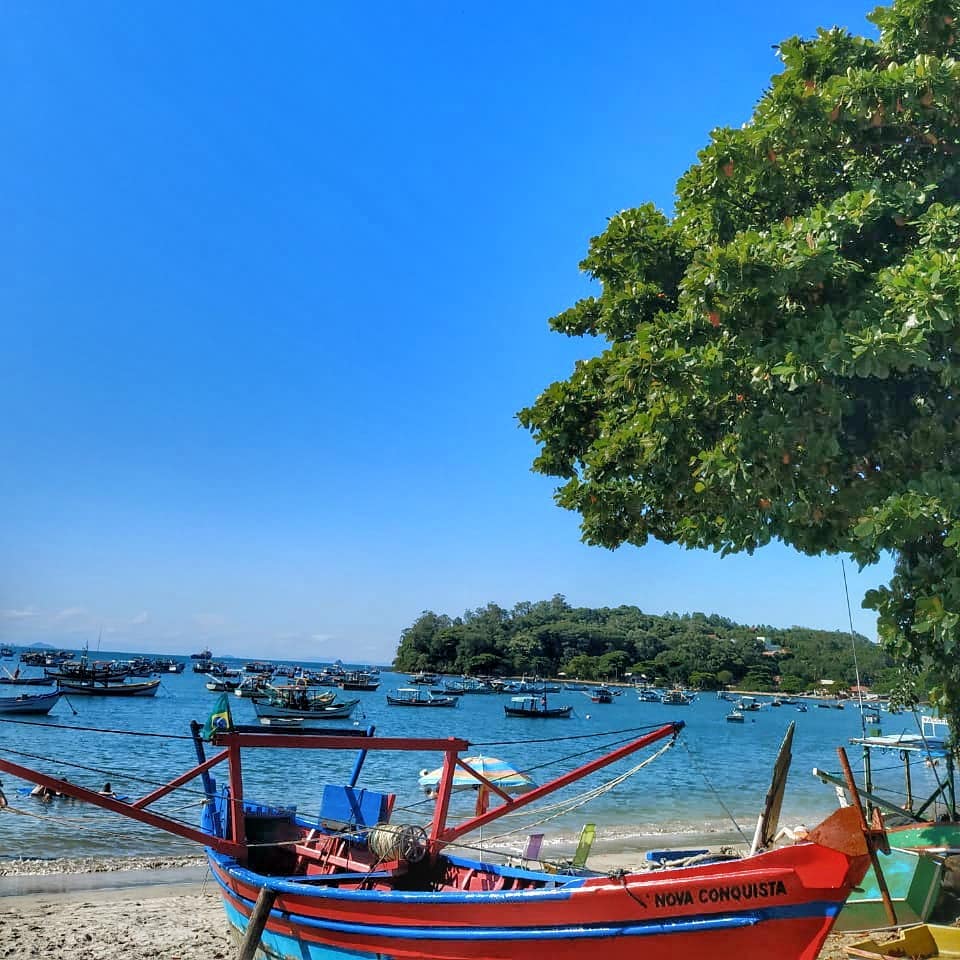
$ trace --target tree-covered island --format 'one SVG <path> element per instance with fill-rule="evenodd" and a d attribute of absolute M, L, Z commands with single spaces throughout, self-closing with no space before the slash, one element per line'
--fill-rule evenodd
<path fill-rule="evenodd" d="M 721 616 L 700 613 L 651 615 L 633 606 L 594 609 L 572 607 L 559 594 L 548 601 L 518 603 L 510 610 L 492 603 L 454 618 L 428 611 L 403 631 L 393 668 L 404 673 L 425 670 L 461 674 L 566 676 L 588 680 L 616 680 L 626 676 L 712 689 L 730 685 L 756 690 L 777 690 L 791 694 L 814 688 L 823 680 L 833 680 L 839 688 L 854 685 L 857 679 L 851 634 L 794 627 L 746 626 Z M 855 634 L 857 664 L 862 682 L 880 693 L 890 688 L 896 676 L 890 660 L 878 646 Z"/>

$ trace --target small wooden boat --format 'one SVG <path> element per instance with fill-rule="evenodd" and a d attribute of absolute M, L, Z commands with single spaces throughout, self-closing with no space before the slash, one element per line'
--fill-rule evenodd
<path fill-rule="evenodd" d="M 418 673 L 409 677 L 409 682 L 414 684 L 430 686 L 438 684 L 440 680 L 439 675 L 429 672 L 421 671 Z"/>
<path fill-rule="evenodd" d="M 155 679 L 143 681 L 85 680 L 74 680 L 58 679 L 57 684 L 59 690 L 72 696 L 80 695 L 101 696 L 128 696 L 151 697 L 155 695 L 160 685 L 160 679 Z"/>
<path fill-rule="evenodd" d="M 342 702 L 330 702 L 315 698 L 307 701 L 305 706 L 285 706 L 275 701 L 269 702 L 253 700 L 254 708 L 258 718 L 294 718 L 324 721 L 350 718 L 360 700 L 356 699 Z"/>
<path fill-rule="evenodd" d="M 559 707 L 549 707 L 546 696 L 516 696 L 510 698 L 510 703 L 504 706 L 505 716 L 515 718 L 540 719 L 565 719 L 571 716 L 573 709 L 572 704 Z"/>
<path fill-rule="evenodd" d="M 233 690 L 234 695 L 242 698 L 265 697 L 270 693 L 270 689 L 266 680 L 261 676 L 248 676 L 238 683 Z"/>
<path fill-rule="evenodd" d="M 421 688 L 399 688 L 392 694 L 386 694 L 387 704 L 391 706 L 404 707 L 444 708 L 457 707 L 458 699 L 454 696 L 437 696 L 425 690 Z"/>
<path fill-rule="evenodd" d="M 21 694 L 14 696 L 0 697 L 0 714 L 31 714 L 38 715 L 47 714 L 59 700 L 62 692 L 58 691 L 36 694 Z"/>
<path fill-rule="evenodd" d="M 47 676 L 18 676 L 14 675 L 0 677 L 0 685 L 35 686 L 52 686 L 55 681 Z"/>
<path fill-rule="evenodd" d="M 211 692 L 233 692 L 239 687 L 240 682 L 228 677 L 208 675 L 208 679 L 205 684 L 207 690 Z"/>
<path fill-rule="evenodd" d="M 304 719 L 300 717 L 280 717 L 262 716 L 258 718 L 261 725 L 275 729 L 282 729 L 299 728 L 303 726 Z"/>
<path fill-rule="evenodd" d="M 338 682 L 338 686 L 345 691 L 359 691 L 363 692 L 376 691 L 380 683 L 379 679 L 364 671 L 352 671 L 345 674 Z"/>
<path fill-rule="evenodd" d="M 600 687 L 587 692 L 587 695 L 592 702 L 603 704 L 609 704 L 613 703 L 613 694 L 608 688 Z"/>
<path fill-rule="evenodd" d="M 682 690 L 672 690 L 664 694 L 661 701 L 663 704 L 673 706 L 686 706 L 692 703 L 694 698 L 690 696 Z"/>
<path fill-rule="evenodd" d="M 893 903 L 898 925 L 908 925 L 923 922 L 929 919 L 940 893 L 943 864 L 942 858 L 923 853 L 892 847 L 889 853 L 877 852 L 882 872 Z M 839 931 L 871 930 L 889 925 L 876 873 L 872 866 L 848 898 L 837 919 L 835 929 Z"/>
<path fill-rule="evenodd" d="M 906 957 L 912 960 L 930 960 L 930 958 L 950 958 L 950 960 L 960 960 L 960 928 L 953 926 L 946 926 L 931 924 L 921 924 L 901 932 L 899 937 L 882 941 L 875 939 L 869 939 L 853 943 L 846 947 L 846 951 L 849 956 L 871 960 L 902 960 Z"/>
<path fill-rule="evenodd" d="M 745 857 L 658 870 L 594 874 L 580 870 L 551 872 L 490 862 L 451 847 L 463 836 L 679 732 L 683 725 L 671 722 L 517 797 L 476 774 L 500 802 L 459 823 L 448 822 L 453 780 L 471 743 L 457 738 L 394 738 L 338 732 L 271 734 L 213 727 L 208 735 L 218 754 L 207 759 L 198 724 L 192 725 L 198 764 L 135 804 L 124 804 L 6 759 L 0 746 L 0 771 L 41 784 L 203 845 L 231 928 L 245 942 L 244 955 L 311 960 L 371 960 L 376 957 L 435 960 L 581 960 L 590 949 L 609 959 L 706 957 L 722 960 L 809 960 L 817 955 L 843 902 L 864 874 L 881 835 L 866 829 L 856 808 L 839 809 L 811 833 L 807 841 Z M 318 814 L 298 815 L 295 807 L 250 802 L 243 787 L 242 758 L 257 748 L 358 751 L 349 784 L 326 784 Z M 395 796 L 357 786 L 365 756 L 374 751 L 421 753 L 432 749 L 442 753 L 442 767 L 431 821 L 425 829 L 392 818 Z M 206 795 L 200 829 L 147 808 L 150 802 L 203 775 Z M 230 791 L 217 787 L 208 772 L 219 762 L 230 765 L 222 777 Z M 305 762 L 302 769 L 324 769 L 331 764 Z"/>

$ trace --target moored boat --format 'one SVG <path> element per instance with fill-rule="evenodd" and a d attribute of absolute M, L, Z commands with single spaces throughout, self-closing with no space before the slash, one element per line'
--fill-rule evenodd
<path fill-rule="evenodd" d="M 107 696 L 128 696 L 151 697 L 155 695 L 160 685 L 160 679 L 155 679 L 143 681 L 109 680 L 77 680 L 57 679 L 57 685 L 60 691 L 73 696 L 78 695 Z"/>
<path fill-rule="evenodd" d="M 320 698 L 308 698 L 300 705 L 286 705 L 281 701 L 276 700 L 266 701 L 255 699 L 253 701 L 255 711 L 259 719 L 292 718 L 307 719 L 319 721 L 325 721 L 349 718 L 353 713 L 360 699 L 339 702 Z"/>
<path fill-rule="evenodd" d="M 247 943 L 245 956 L 296 957 L 300 960 L 373 960 L 377 957 L 434 960 L 578 960 L 594 944 L 607 960 L 634 960 L 640 954 L 665 960 L 704 956 L 724 960 L 810 960 L 817 955 L 845 898 L 864 875 L 879 835 L 865 829 L 854 807 L 838 810 L 801 843 L 734 860 L 721 860 L 654 871 L 623 871 L 608 875 L 515 867 L 449 852 L 458 839 L 605 767 L 679 733 L 682 723 L 667 724 L 515 798 L 475 772 L 501 803 L 458 824 L 448 824 L 449 798 L 467 741 L 460 739 L 389 738 L 330 731 L 297 734 L 234 731 L 227 725 L 208 734 L 219 754 L 206 760 L 197 723 L 193 727 L 199 764 L 139 801 L 128 805 L 5 759 L 0 747 L 0 769 L 204 845 L 231 929 Z M 300 816 L 292 806 L 256 804 L 243 799 L 242 755 L 247 750 L 267 747 L 359 751 L 349 783 L 326 785 L 318 815 Z M 421 752 L 439 750 L 444 760 L 429 828 L 392 820 L 395 796 L 357 787 L 364 757 L 371 751 Z M 202 830 L 148 809 L 149 803 L 199 776 L 206 777 Z M 224 761 L 230 764 L 221 789 L 209 777 L 209 770 Z"/>
<path fill-rule="evenodd" d="M 422 686 L 418 688 L 399 688 L 392 694 L 386 694 L 387 705 L 402 707 L 447 708 L 457 706 L 458 700 L 456 696 L 438 696 L 424 690 Z"/>
<path fill-rule="evenodd" d="M 47 714 L 57 703 L 61 695 L 60 690 L 47 693 L 33 694 L 21 694 L 14 696 L 8 696 L 0 697 L 0 714 L 31 714 L 38 715 Z"/>
<path fill-rule="evenodd" d="M 505 716 L 513 718 L 548 719 L 566 719 L 571 716 L 573 709 L 572 705 L 566 705 L 559 707 L 549 707 L 546 696 L 535 696 L 529 695 L 511 697 L 509 704 L 504 705 Z"/>

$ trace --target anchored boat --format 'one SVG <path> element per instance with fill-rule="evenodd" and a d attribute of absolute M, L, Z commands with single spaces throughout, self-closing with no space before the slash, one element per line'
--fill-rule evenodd
<path fill-rule="evenodd" d="M 472 744 L 462 739 L 376 737 L 372 729 L 267 732 L 258 727 L 232 728 L 225 696 L 204 732 L 216 752 L 208 758 L 199 723 L 191 723 L 198 765 L 129 804 L 23 766 L 0 755 L 0 770 L 203 844 L 231 927 L 241 942 L 240 959 L 294 957 L 306 960 L 417 958 L 431 960 L 578 960 L 594 944 L 608 960 L 633 960 L 639 953 L 662 960 L 707 956 L 721 960 L 813 960 L 848 894 L 864 875 L 882 834 L 867 829 L 860 810 L 852 806 L 837 811 L 800 843 L 735 860 L 719 859 L 662 871 L 599 873 L 508 866 L 450 852 L 460 838 L 654 744 L 669 745 L 684 725 L 676 721 L 654 729 L 518 797 L 460 757 Z M 326 785 L 318 815 L 299 814 L 294 807 L 259 804 L 245 799 L 242 757 L 247 750 L 268 749 L 359 751 L 349 783 Z M 359 787 L 364 759 L 370 751 L 410 752 L 439 751 L 442 759 L 431 820 L 426 828 L 394 814 L 394 795 Z M 152 803 L 200 776 L 207 796 L 200 829 L 149 809 Z M 496 804 L 457 824 L 447 822 L 456 778 L 466 771 Z M 219 786 L 209 772 L 223 762 L 229 767 Z"/>

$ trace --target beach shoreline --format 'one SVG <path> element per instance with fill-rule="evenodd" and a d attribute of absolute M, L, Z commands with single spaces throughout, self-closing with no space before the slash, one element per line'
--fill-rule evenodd
<path fill-rule="evenodd" d="M 196 857 L 169 858 L 84 858 L 80 860 L 0 860 L 0 956 L 80 957 L 91 960 L 229 960 L 236 956 L 237 938 L 229 930 L 216 885 L 210 881 L 204 858 Z M 818 956 L 818 960 L 847 960 L 845 948 L 864 934 L 832 934 Z M 610 853 L 591 858 L 591 866 L 599 870 L 608 869 L 613 857 Z M 51 889 L 24 891 L 23 887 L 40 881 L 51 885 Z"/>

